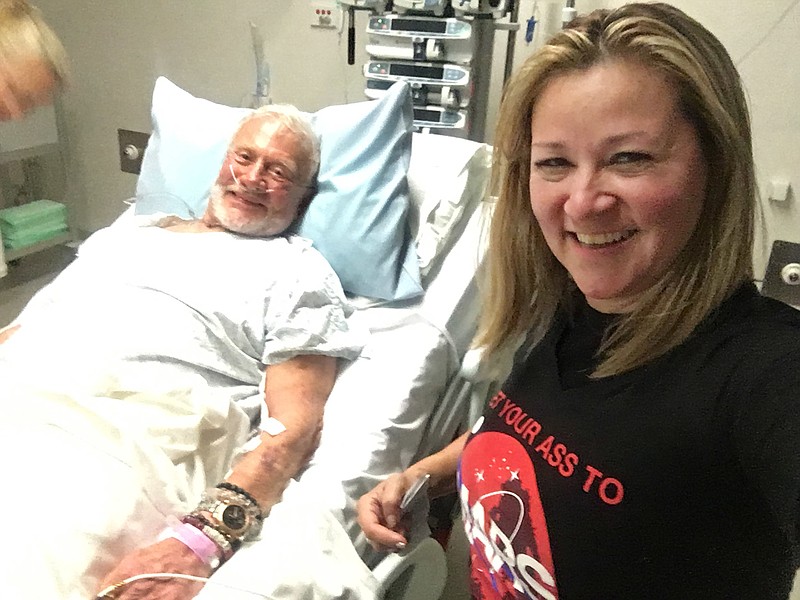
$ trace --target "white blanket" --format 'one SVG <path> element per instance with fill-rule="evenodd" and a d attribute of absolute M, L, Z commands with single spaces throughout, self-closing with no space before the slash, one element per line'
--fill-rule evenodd
<path fill-rule="evenodd" d="M 159 394 L 114 392 L 105 397 L 74 398 L 64 395 L 28 391 L 4 381 L 0 389 L 5 405 L 0 430 L 0 453 L 6 488 L 0 498 L 0 513 L 5 515 L 3 530 L 14 550 L 0 561 L 0 598 L 83 600 L 97 590 L 98 581 L 129 551 L 156 538 L 169 514 L 182 514 L 196 503 L 199 494 L 209 483 L 221 480 L 235 449 L 246 437 L 250 421 L 234 403 L 215 403 L 181 391 Z"/>
<path fill-rule="evenodd" d="M 21 600 L 85 600 L 97 592 L 100 579 L 131 549 L 153 542 L 165 526 L 167 516 L 184 514 L 196 504 L 200 491 L 221 479 L 237 447 L 247 436 L 248 419 L 232 402 L 227 406 L 214 405 L 177 390 L 163 395 L 116 392 L 104 397 L 71 398 L 64 395 L 15 391 L 1 385 L 8 412 L 0 425 L 0 450 L 7 487 L 0 499 L 0 510 L 6 517 L 3 530 L 14 550 L 0 561 L 0 597 Z M 336 598 L 372 599 L 378 584 L 357 554 L 346 531 L 332 513 L 298 483 L 292 482 L 282 502 L 274 507 L 262 530 L 261 539 L 249 544 L 215 574 L 214 579 L 200 594 L 203 599 L 298 598 L 325 600 Z M 233 590 L 256 589 L 260 595 Z M 20 457 L 20 448 L 31 449 Z"/>
<path fill-rule="evenodd" d="M 233 559 L 220 568 L 196 598 L 204 600 L 257 600 L 262 597 L 277 600 L 374 600 L 378 586 L 377 580 L 359 557 L 348 535 L 338 520 L 318 500 L 320 495 L 308 494 L 300 483 L 292 481 L 284 494 L 284 500 L 275 506 L 266 520 L 259 539 L 239 550 Z"/>

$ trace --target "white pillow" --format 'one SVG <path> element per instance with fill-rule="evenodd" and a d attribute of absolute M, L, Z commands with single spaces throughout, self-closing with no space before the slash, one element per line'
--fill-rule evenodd
<path fill-rule="evenodd" d="M 490 177 L 492 148 L 486 144 L 443 135 L 413 133 L 412 148 L 408 177 L 408 181 L 412 205 L 418 209 L 410 211 L 419 221 L 410 223 L 415 236 L 421 276 L 426 276 L 432 271 L 449 247 L 449 243 L 456 235 L 463 220 L 471 214 L 477 205 L 485 196 Z"/>
<path fill-rule="evenodd" d="M 406 175 L 410 157 L 413 116 L 410 92 L 407 84 L 398 82 L 379 99 L 326 107 L 311 115 L 313 127 L 320 138 L 320 163 L 317 194 L 296 229 L 299 234 L 310 239 L 331 265 L 348 293 L 378 299 L 408 299 L 423 293 L 408 218 L 411 203 L 408 197 Z M 182 216 L 200 216 L 205 209 L 210 188 L 216 178 L 230 139 L 240 121 L 251 109 L 226 106 L 193 96 L 164 77 L 158 77 L 154 89 L 152 107 L 153 132 L 145 152 L 137 185 L 136 213 L 170 212 Z"/>

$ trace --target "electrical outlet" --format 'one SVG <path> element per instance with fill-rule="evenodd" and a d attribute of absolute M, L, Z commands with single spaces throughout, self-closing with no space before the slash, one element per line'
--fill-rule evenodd
<path fill-rule="evenodd" d="M 330 29 L 338 29 L 339 25 L 339 19 L 340 11 L 335 2 L 329 1 L 318 0 L 310 2 L 310 25 L 315 28 Z"/>
<path fill-rule="evenodd" d="M 773 244 L 762 288 L 762 294 L 782 301 L 800 309 L 800 243 L 794 243 L 782 240 L 776 240 Z"/>
<path fill-rule="evenodd" d="M 146 147 L 149 140 L 150 134 L 128 130 L 118 129 L 118 141 L 120 164 L 120 169 L 124 172 L 136 174 L 140 173 L 143 155 Z"/>

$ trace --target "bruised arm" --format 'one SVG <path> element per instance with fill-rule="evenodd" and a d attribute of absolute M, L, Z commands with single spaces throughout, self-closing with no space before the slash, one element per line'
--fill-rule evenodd
<path fill-rule="evenodd" d="M 331 356 L 301 355 L 281 363 L 267 366 L 265 380 L 265 399 L 270 417 L 277 419 L 286 427 L 285 431 L 275 436 L 262 432 L 260 445 L 240 460 L 227 480 L 251 493 L 257 499 L 262 510 L 266 511 L 279 500 L 290 478 L 294 477 L 307 463 L 318 445 L 321 431 L 324 407 L 334 383 L 337 369 L 337 359 Z"/>

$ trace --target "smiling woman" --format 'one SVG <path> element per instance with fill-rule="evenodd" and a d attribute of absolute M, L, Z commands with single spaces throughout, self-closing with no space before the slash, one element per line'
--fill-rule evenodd
<path fill-rule="evenodd" d="M 448 447 L 378 485 L 359 502 L 360 523 L 371 542 L 384 550 L 406 543 L 396 510 L 403 493 L 421 473 L 429 473 L 434 494 L 457 487 L 470 546 L 472 591 L 475 598 L 679 598 L 713 600 L 736 598 L 787 600 L 800 554 L 800 344 L 800 312 L 758 294 L 752 280 L 752 247 L 756 197 L 748 112 L 736 69 L 722 44 L 704 27 L 670 4 L 637 3 L 580 17 L 531 56 L 506 85 L 496 133 L 493 172 L 497 197 L 491 227 L 479 338 L 485 368 L 494 369 L 514 350 L 513 370 L 474 427 Z"/>
<path fill-rule="evenodd" d="M 64 48 L 52 29 L 44 22 L 39 11 L 23 0 L 0 0 L 0 120 L 21 118 L 30 110 L 37 106 L 50 103 L 54 91 L 65 84 L 67 77 L 67 60 Z"/>
<path fill-rule="evenodd" d="M 634 290 L 601 310 L 625 314 L 606 335 L 593 370 L 596 375 L 614 375 L 645 364 L 685 341 L 697 326 L 744 282 L 751 281 L 756 191 L 749 115 L 738 73 L 725 48 L 709 31 L 679 11 L 657 3 L 650 7 L 632 3 L 601 17 L 599 12 L 578 19 L 526 62 L 515 75 L 516 83 L 506 92 L 495 138 L 495 175 L 502 201 L 493 224 L 498 251 L 488 256 L 495 264 L 488 296 L 497 310 L 484 313 L 483 340 L 489 357 L 533 331 L 544 331 L 561 304 L 570 303 L 581 273 L 562 261 L 563 248 L 550 246 L 547 223 L 532 218 L 531 207 L 547 200 L 538 192 L 553 188 L 540 167 L 568 170 L 575 163 L 589 194 L 601 192 L 597 204 L 583 213 L 582 231 L 569 224 L 577 233 L 623 235 L 621 246 L 638 250 L 649 239 L 648 257 L 637 252 L 625 253 L 625 268 Z M 632 215 L 634 205 L 669 229 L 656 236 Z M 670 196 L 684 205 L 672 216 L 659 207 Z M 561 131 L 545 130 L 544 110 L 559 118 Z M 557 153 L 543 156 L 540 144 L 557 144 Z M 573 171 L 559 186 L 579 184 Z M 592 248 L 575 242 L 574 249 L 589 252 Z M 690 193 L 696 200 L 676 198 L 679 193 Z M 645 189 L 645 183 L 672 189 Z M 552 106 L 556 96 L 565 106 Z M 713 173 L 706 185 L 703 172 Z M 591 135 L 592 145 L 579 139 Z M 670 319 L 652 318 L 667 313 Z M 565 213 L 577 205 L 564 205 Z"/>
<path fill-rule="evenodd" d="M 533 212 L 548 246 L 593 308 L 607 314 L 631 311 L 642 294 L 666 274 L 693 234 L 703 207 L 707 170 L 699 139 L 692 124 L 681 113 L 678 95 L 667 77 L 634 61 L 619 60 L 602 63 L 580 72 L 564 74 L 550 82 L 537 100 L 532 119 L 530 196 Z"/>

